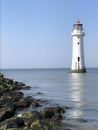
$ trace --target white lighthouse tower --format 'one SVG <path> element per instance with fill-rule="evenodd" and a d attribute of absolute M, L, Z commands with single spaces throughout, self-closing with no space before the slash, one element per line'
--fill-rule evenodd
<path fill-rule="evenodd" d="M 73 26 L 73 29 L 71 33 L 72 35 L 73 46 L 72 59 L 72 63 L 71 72 L 74 73 L 82 73 L 86 72 L 85 64 L 84 57 L 84 52 L 83 41 L 83 37 L 85 34 L 83 30 L 83 25 L 81 24 L 79 20 L 77 21 L 76 22 Z"/>

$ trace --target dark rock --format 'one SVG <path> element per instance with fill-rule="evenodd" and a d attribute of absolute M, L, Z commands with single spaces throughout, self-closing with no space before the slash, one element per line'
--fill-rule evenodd
<path fill-rule="evenodd" d="M 22 118 L 16 118 L 16 122 L 18 126 L 19 127 L 24 126 L 24 122 Z"/>
<path fill-rule="evenodd" d="M 70 109 L 72 107 L 64 106 L 63 105 L 63 109 Z"/>
<path fill-rule="evenodd" d="M 42 118 L 44 118 L 48 119 L 49 117 L 49 119 L 54 118 L 52 119 L 57 120 L 62 119 L 62 113 L 64 113 L 65 112 L 63 107 L 49 107 L 47 108 L 46 108 L 42 111 L 40 113 Z"/>
<path fill-rule="evenodd" d="M 41 106 L 40 101 L 41 100 L 33 99 L 32 104 L 33 107 L 40 107 Z"/>
<path fill-rule="evenodd" d="M 44 110 L 39 112 L 37 111 L 30 111 L 22 114 L 21 117 L 22 118 L 23 118 L 25 126 L 26 126 L 26 129 L 30 129 L 29 128 L 32 130 L 45 130 L 43 129 L 48 130 L 60 130 L 60 120 L 57 119 L 59 118 L 53 119 L 55 118 L 51 118 L 56 114 L 52 111 L 44 111 Z"/>
<path fill-rule="evenodd" d="M 29 86 L 23 86 L 22 89 L 26 90 L 30 90 L 31 87 Z"/>
<path fill-rule="evenodd" d="M 21 98 L 20 100 L 12 103 L 12 105 L 15 109 L 28 107 L 30 106 L 30 102 L 27 100 L 24 99 L 26 98 Z"/>
<path fill-rule="evenodd" d="M 61 119 L 62 119 L 62 115 L 60 114 L 56 114 L 51 118 L 56 121 L 57 121 Z"/>
<path fill-rule="evenodd" d="M 22 92 L 10 91 L 11 92 L 7 92 L 3 94 L 1 98 L 0 97 L 1 102 L 4 101 L 5 105 L 7 103 L 8 105 L 9 101 L 11 103 L 17 101 L 19 101 L 22 97 L 23 99 L 23 93 Z"/>
<path fill-rule="evenodd" d="M 33 121 L 30 127 L 32 130 L 42 130 L 42 124 L 41 120 L 40 120 L 36 119 L 38 120 Z"/>
<path fill-rule="evenodd" d="M 33 107 L 37 107 L 41 106 L 38 102 L 34 101 L 33 100 L 32 105 Z"/>
<path fill-rule="evenodd" d="M 16 85 L 18 85 L 18 82 L 16 81 L 13 83 Z"/>
<path fill-rule="evenodd" d="M 38 111 L 28 111 L 30 112 L 23 113 L 21 116 L 21 118 L 23 118 L 25 126 L 30 126 L 33 121 L 39 119 L 40 119 L 40 115 Z"/>
<path fill-rule="evenodd" d="M 87 122 L 87 120 L 85 119 L 77 119 L 77 121 L 82 122 L 80 123 Z"/>
<path fill-rule="evenodd" d="M 1 123 L 0 124 L 0 130 L 4 130 L 14 128 L 19 128 L 23 126 L 24 124 L 24 122 L 22 118 L 18 118 L 14 117 L 15 118 L 10 118 L 6 120 Z"/>
<path fill-rule="evenodd" d="M 1 72 L 0 74 L 0 78 L 3 78 L 4 76 Z"/>
<path fill-rule="evenodd" d="M 44 103 L 44 105 L 49 103 L 49 101 L 47 100 L 36 99 L 39 103 L 43 105 Z"/>
<path fill-rule="evenodd" d="M 30 111 L 28 112 L 24 113 L 20 116 L 24 119 L 36 119 L 40 118 L 39 112 L 37 111 Z"/>
<path fill-rule="evenodd" d="M 42 95 L 42 93 L 40 92 L 35 93 L 38 95 Z"/>
<path fill-rule="evenodd" d="M 44 118 L 50 118 L 50 119 L 55 115 L 54 111 L 48 108 L 40 112 L 41 117 Z"/>
<path fill-rule="evenodd" d="M 31 104 L 33 100 L 32 97 L 33 96 L 27 96 L 29 97 L 25 97 L 25 101 L 30 103 Z"/>
<path fill-rule="evenodd" d="M 25 86 L 25 84 L 21 82 L 18 82 L 18 85 L 21 86 Z"/>
<path fill-rule="evenodd" d="M 54 111 L 54 113 L 58 113 L 61 114 L 65 112 L 65 108 L 58 106 L 56 107 L 49 107 L 45 108 L 45 111 Z"/>
<path fill-rule="evenodd" d="M 9 118 L 13 116 L 14 114 L 13 108 L 12 108 L 8 106 L 1 108 L 0 111 L 0 122 L 6 119 L 7 118 Z"/>
<path fill-rule="evenodd" d="M 59 107 L 55 107 L 53 108 L 55 113 L 64 113 L 65 111 L 66 110 L 62 107 L 58 106 Z"/>

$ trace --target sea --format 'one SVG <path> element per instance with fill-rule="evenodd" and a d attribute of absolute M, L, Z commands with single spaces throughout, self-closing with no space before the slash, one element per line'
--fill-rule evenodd
<path fill-rule="evenodd" d="M 21 90 L 24 92 L 24 96 L 31 96 L 38 99 L 50 101 L 48 102 L 50 103 L 45 106 L 67 106 L 71 108 L 67 110 L 66 111 L 62 120 L 62 130 L 65 130 L 65 127 L 70 129 L 73 130 L 98 130 L 98 68 L 89 68 L 88 70 L 87 68 L 87 73 L 70 73 L 70 69 L 2 69 L 1 71 L 5 76 L 5 77 L 13 79 L 16 81 L 19 81 L 24 83 L 27 85 L 31 86 L 31 89 L 29 90 Z"/>

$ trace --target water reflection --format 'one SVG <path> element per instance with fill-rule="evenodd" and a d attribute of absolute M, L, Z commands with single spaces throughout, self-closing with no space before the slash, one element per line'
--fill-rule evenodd
<path fill-rule="evenodd" d="M 71 95 L 70 96 L 74 104 L 74 108 L 76 108 L 72 110 L 71 113 L 71 117 L 76 118 L 81 118 L 82 114 L 83 116 L 83 111 L 81 109 L 84 103 L 83 100 L 83 75 L 85 74 L 76 73 L 72 73 L 71 76 L 71 82 L 72 80 L 71 85 Z"/>

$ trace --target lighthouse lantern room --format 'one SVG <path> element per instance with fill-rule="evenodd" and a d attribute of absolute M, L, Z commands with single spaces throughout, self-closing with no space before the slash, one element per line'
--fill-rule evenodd
<path fill-rule="evenodd" d="M 71 72 L 76 73 L 82 73 L 86 72 L 85 64 L 84 57 L 84 51 L 83 40 L 83 36 L 85 36 L 84 29 L 83 31 L 83 26 L 80 22 L 79 20 L 77 21 L 76 22 L 73 26 L 73 29 L 71 33 L 72 35 L 73 48 L 72 53 L 72 63 Z"/>

